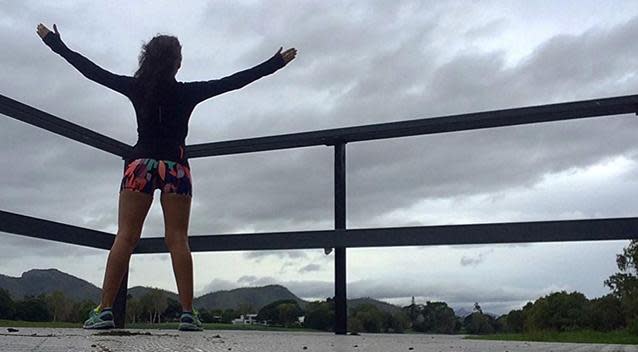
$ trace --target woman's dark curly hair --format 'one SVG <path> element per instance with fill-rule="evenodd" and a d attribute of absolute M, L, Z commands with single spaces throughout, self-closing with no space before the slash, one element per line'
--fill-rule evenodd
<path fill-rule="evenodd" d="M 145 97 L 151 100 L 155 95 L 159 86 L 163 83 L 172 80 L 176 72 L 177 64 L 181 62 L 181 45 L 179 41 L 175 36 L 158 34 L 147 43 L 142 45 L 142 49 L 139 55 L 139 67 L 134 76 L 142 86 L 144 90 Z"/>

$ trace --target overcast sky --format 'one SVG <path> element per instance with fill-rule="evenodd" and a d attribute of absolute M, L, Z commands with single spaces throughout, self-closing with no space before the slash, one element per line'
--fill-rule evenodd
<path fill-rule="evenodd" d="M 137 141 L 134 110 L 128 98 L 87 79 L 45 45 L 36 33 L 36 24 L 57 25 L 65 44 L 111 72 L 133 76 L 142 44 L 158 33 L 176 35 L 182 44 L 183 63 L 176 79 L 186 81 L 221 78 L 265 61 L 281 47 L 297 49 L 297 57 L 285 68 L 239 90 L 220 95 L 198 105 L 191 117 L 187 144 L 235 139 L 631 94 L 638 92 L 638 1 L 494 1 L 364 1 L 282 1 L 174 2 L 170 1 L 46 2 L 0 0 L 1 94 L 132 145 Z M 636 216 L 638 212 L 638 121 L 633 114 L 579 120 L 347 144 L 347 227 L 358 228 Z M 502 313 L 556 290 L 578 290 L 593 299 L 609 292 L 602 282 L 616 271 L 615 258 L 628 241 L 468 246 L 398 247 L 347 250 L 348 298 L 367 296 L 406 306 L 414 295 L 418 301 L 443 300 L 455 307 L 470 307 L 476 300 L 488 311 Z M 333 229 L 333 148 L 320 147 L 192 159 L 193 193 L 190 235 L 324 229 Z M 4 165 L 0 193 L 0 209 L 113 233 L 117 232 L 117 201 L 124 162 L 118 157 L 7 117 L 0 119 L 0 156 Z M 223 289 L 279 283 L 306 300 L 333 296 L 334 255 L 319 250 L 211 252 L 194 254 L 195 295 Z M 32 268 L 56 268 L 101 286 L 108 252 L 1 233 L 0 273 L 15 277 Z M 133 256 L 128 286 L 145 285 L 177 291 L 168 254 Z M 158 190 L 141 236 L 162 236 L 163 223 Z"/>

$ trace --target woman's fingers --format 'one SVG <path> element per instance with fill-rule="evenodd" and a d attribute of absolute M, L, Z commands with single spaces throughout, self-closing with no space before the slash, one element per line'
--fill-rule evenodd
<path fill-rule="evenodd" d="M 296 53 L 296 49 L 295 48 L 291 48 L 282 53 L 282 56 L 285 62 L 286 63 L 290 62 L 295 57 Z"/>
<path fill-rule="evenodd" d="M 281 55 L 285 63 L 286 64 L 291 61 L 295 57 L 296 53 L 296 49 L 294 48 L 292 48 L 288 49 L 282 53 L 281 50 L 282 52 L 283 47 L 280 47 L 277 53 Z"/>
<path fill-rule="evenodd" d="M 41 23 L 37 26 L 37 32 L 40 37 L 43 38 L 47 35 L 46 34 L 50 32 L 50 30 L 45 26 Z"/>
<path fill-rule="evenodd" d="M 54 31 L 57 35 L 58 34 L 59 34 L 56 24 L 53 25 Z"/>

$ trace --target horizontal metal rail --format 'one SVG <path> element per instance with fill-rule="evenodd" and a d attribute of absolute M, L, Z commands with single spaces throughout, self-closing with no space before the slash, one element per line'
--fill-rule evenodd
<path fill-rule="evenodd" d="M 85 246 L 99 249 L 110 250 L 115 238 L 115 235 L 104 232 L 70 225 L 0 210 L 0 231 L 30 237 L 77 245 Z"/>
<path fill-rule="evenodd" d="M 133 147 L 114 139 L 95 132 L 89 129 L 67 121 L 46 112 L 37 109 L 2 95 L 0 95 L 0 113 L 5 115 L 71 139 L 94 147 L 101 150 L 123 157 L 131 151 Z"/>
<path fill-rule="evenodd" d="M 201 252 L 247 250 L 299 249 L 347 247 L 345 248 L 444 245 L 517 243 L 608 240 L 625 240 L 638 238 L 638 217 L 622 218 L 571 220 L 528 222 L 494 223 L 457 225 L 445 225 L 410 227 L 376 228 L 312 231 L 194 236 L 189 236 L 192 251 Z M 135 253 L 168 253 L 162 238 L 143 238 L 135 249 Z"/>
<path fill-rule="evenodd" d="M 508 126 L 566 120 L 634 113 L 638 112 L 638 95 L 624 96 L 517 108 L 402 121 L 279 135 L 190 145 L 186 146 L 185 154 L 187 158 L 193 158 L 324 145 L 332 145 L 342 142 L 351 142 L 382 139 Z M 0 112 L 8 116 L 117 155 L 123 158 L 132 150 L 131 146 L 69 122 L 4 96 L 0 95 Z"/>
<path fill-rule="evenodd" d="M 570 241 L 627 240 L 638 238 L 638 217 L 617 218 L 547 221 L 425 226 L 411 227 L 371 228 L 354 229 L 234 234 L 189 236 L 190 249 L 195 252 L 254 250 L 300 249 L 347 247 L 346 248 L 443 245 L 518 243 Z M 31 237 L 109 250 L 115 238 L 114 234 L 59 223 L 0 210 L 0 231 Z M 134 253 L 168 253 L 163 237 L 141 238 Z"/>
<path fill-rule="evenodd" d="M 638 112 L 638 95 L 625 96 L 518 108 L 455 115 L 358 126 L 289 134 L 189 145 L 185 148 L 187 157 L 194 158 L 304 147 L 336 144 L 342 142 L 352 142 L 392 138 L 508 126 L 565 120 L 633 113 Z"/>

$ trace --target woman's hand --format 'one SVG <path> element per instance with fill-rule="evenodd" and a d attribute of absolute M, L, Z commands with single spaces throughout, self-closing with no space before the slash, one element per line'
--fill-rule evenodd
<path fill-rule="evenodd" d="M 279 51 L 277 53 L 282 55 L 283 59 L 285 63 L 286 64 L 294 59 L 297 51 L 296 50 L 295 48 L 291 48 L 282 53 L 281 50 L 282 52 L 283 47 L 280 47 Z"/>
<path fill-rule="evenodd" d="M 37 33 L 41 38 L 42 39 L 50 32 L 51 32 L 48 28 L 41 23 L 37 26 Z M 53 25 L 55 35 L 56 34 L 59 35 L 56 24 Z"/>

